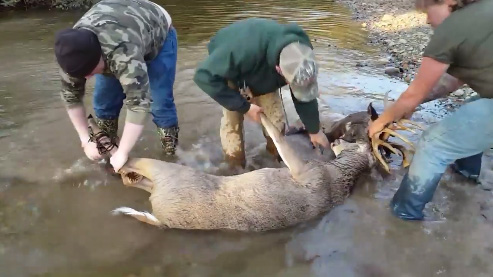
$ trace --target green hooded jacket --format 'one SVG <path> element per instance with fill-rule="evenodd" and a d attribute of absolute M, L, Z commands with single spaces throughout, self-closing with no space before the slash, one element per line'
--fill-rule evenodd
<path fill-rule="evenodd" d="M 248 86 L 255 97 L 273 92 L 277 93 L 277 90 L 287 84 L 284 78 L 275 70 L 279 62 L 280 51 L 288 44 L 298 41 L 313 48 L 308 36 L 298 24 L 282 24 L 269 19 L 252 18 L 238 21 L 218 31 L 215 36 L 211 38 L 208 48 L 209 56 L 199 66 L 193 79 L 198 86 L 223 107 L 231 111 L 237 111 L 243 114 L 249 110 L 250 104 L 235 90 L 228 87 L 227 80 L 231 81 L 239 87 Z M 317 99 L 309 102 L 300 102 L 291 94 L 297 112 L 309 133 L 318 133 L 320 126 Z"/>

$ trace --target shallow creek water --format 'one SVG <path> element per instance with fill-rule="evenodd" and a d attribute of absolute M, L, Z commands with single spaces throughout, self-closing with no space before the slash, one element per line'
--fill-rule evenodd
<path fill-rule="evenodd" d="M 483 191 L 455 174 L 447 173 L 427 212 L 433 220 L 422 222 L 403 222 L 390 215 L 387 204 L 398 186 L 404 172 L 394 163 L 392 176 L 383 177 L 375 170 L 360 180 L 353 195 L 344 204 L 316 220 L 293 228 L 260 234 L 159 230 L 126 217 L 112 217 L 109 211 L 122 205 L 141 210 L 150 210 L 147 192 L 123 186 L 120 180 L 102 170 L 101 166 L 86 159 L 59 97 L 59 84 L 52 46 L 54 32 L 75 22 L 81 12 L 33 11 L 0 14 L 0 276 L 374 276 L 493 276 L 493 231 L 489 209 L 491 192 Z M 295 21 L 304 26 L 313 39 L 320 65 L 321 110 L 347 114 L 365 109 L 372 100 L 380 113 L 384 93 L 388 91 L 394 100 L 406 88 L 406 84 L 382 76 L 383 68 L 378 62 L 380 53 L 366 45 L 366 34 L 357 23 L 351 21 L 349 11 L 331 1 L 246 1 L 174 0 L 161 3 L 172 15 L 179 39 L 178 67 L 174 92 L 180 121 L 180 147 L 177 162 L 214 174 L 232 174 L 221 170 L 221 153 L 219 135 L 220 107 L 196 87 L 192 79 L 196 65 L 206 54 L 206 41 L 218 29 L 235 20 L 253 16 L 275 18 L 284 21 Z M 248 170 L 276 165 L 266 153 L 264 140 L 259 126 L 246 122 Z M 150 121 L 132 155 L 162 159 L 154 127 Z M 414 119 L 426 125 L 431 124 L 447 112 L 433 101 L 415 113 Z M 86 96 L 87 109 L 91 109 L 92 85 L 91 81 Z M 292 115 L 292 104 L 288 97 L 285 102 Z M 368 63 L 363 67 L 356 67 L 357 62 Z"/>

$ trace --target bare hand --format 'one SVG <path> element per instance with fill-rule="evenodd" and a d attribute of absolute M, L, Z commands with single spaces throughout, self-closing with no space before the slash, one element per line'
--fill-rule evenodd
<path fill-rule="evenodd" d="M 111 165 L 112 165 L 115 172 L 118 172 L 125 163 L 127 162 L 128 158 L 128 153 L 126 153 L 123 151 L 118 150 L 111 156 L 110 161 Z"/>
<path fill-rule="evenodd" d="M 385 127 L 386 125 L 387 124 L 382 122 L 378 119 L 375 121 L 371 122 L 368 128 L 368 134 L 370 138 L 377 133 L 382 131 Z"/>
<path fill-rule="evenodd" d="M 261 123 L 260 117 L 260 113 L 264 112 L 262 111 L 264 110 L 260 107 L 254 104 L 252 104 L 251 103 L 250 108 L 246 114 L 246 115 L 249 119 L 259 123 Z"/>
<path fill-rule="evenodd" d="M 310 139 L 312 143 L 315 147 L 321 146 L 327 149 L 330 147 L 329 141 L 328 140 L 326 136 L 323 132 L 321 128 L 320 131 L 318 133 L 314 134 L 308 134 L 310 135 Z"/>
<path fill-rule="evenodd" d="M 86 142 L 81 144 L 87 157 L 91 160 L 98 160 L 102 159 L 102 157 L 99 153 L 97 148 L 96 143 L 92 142 Z"/>

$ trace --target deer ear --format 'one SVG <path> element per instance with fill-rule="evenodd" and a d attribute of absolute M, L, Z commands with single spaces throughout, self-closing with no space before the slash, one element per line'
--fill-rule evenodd
<path fill-rule="evenodd" d="M 370 116 L 371 116 L 371 120 L 373 121 L 377 120 L 379 116 L 375 109 L 373 107 L 371 102 L 368 106 L 368 107 L 367 111 Z"/>

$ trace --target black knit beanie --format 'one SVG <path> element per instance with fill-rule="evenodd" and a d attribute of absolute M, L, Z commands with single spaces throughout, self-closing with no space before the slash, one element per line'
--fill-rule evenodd
<path fill-rule="evenodd" d="M 98 37 L 92 32 L 85 29 L 77 29 L 67 28 L 56 33 L 55 40 L 55 52 L 56 58 L 62 70 L 71 76 L 76 77 L 84 77 L 90 74 L 95 69 L 101 58 L 102 52 Z"/>

